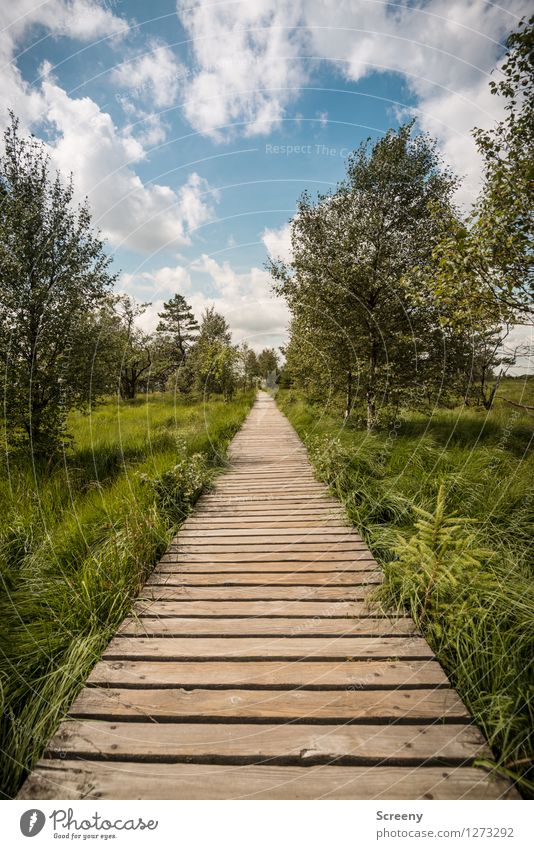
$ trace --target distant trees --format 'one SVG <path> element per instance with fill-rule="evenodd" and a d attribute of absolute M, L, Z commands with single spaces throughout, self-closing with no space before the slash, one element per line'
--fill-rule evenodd
<path fill-rule="evenodd" d="M 345 393 L 345 417 L 350 415 L 357 387 L 365 399 L 367 428 L 376 426 L 378 397 L 411 389 L 417 377 L 418 349 L 424 346 L 423 334 L 435 319 L 423 301 L 411 298 L 404 276 L 415 266 L 424 266 L 432 257 L 432 250 L 442 232 L 440 219 L 453 217 L 451 198 L 456 182 L 450 173 L 442 167 L 433 142 L 425 135 L 412 136 L 412 123 L 393 131 L 371 146 L 369 141 L 361 145 L 348 159 L 347 176 L 334 192 L 319 195 L 315 202 L 304 192 L 292 223 L 292 262 L 269 262 L 277 293 L 285 296 L 293 317 L 291 341 L 287 350 L 288 368 L 325 392 L 332 390 Z"/>
<path fill-rule="evenodd" d="M 526 349 L 505 350 L 504 343 L 509 325 L 530 321 L 534 310 L 534 15 L 507 38 L 508 52 L 498 80 L 490 84 L 493 92 L 505 100 L 505 118 L 488 131 L 473 131 L 485 167 L 481 194 L 468 217 L 462 217 L 451 201 L 457 181 L 442 164 L 430 137 L 414 134 L 412 123 L 390 131 L 374 144 L 364 143 L 348 158 L 346 178 L 331 192 L 312 198 L 304 192 L 291 225 L 292 261 L 269 261 L 275 291 L 286 298 L 292 316 L 282 381 L 302 387 L 310 399 L 343 398 L 346 419 L 357 405 L 371 431 L 379 421 L 379 409 L 385 409 L 387 418 L 401 406 L 415 408 L 462 400 L 491 409 L 499 379 Z"/>
<path fill-rule="evenodd" d="M 279 358 L 274 348 L 266 348 L 261 351 L 257 358 L 259 375 L 266 381 L 272 380 L 274 383 L 278 370 Z"/>
<path fill-rule="evenodd" d="M 103 242 L 93 230 L 87 205 L 74 208 L 72 180 L 65 182 L 58 173 L 52 176 L 49 159 L 41 142 L 21 136 L 14 115 L 4 135 L 5 151 L 0 160 L 0 267 L 2 282 L 0 289 L 0 350 L 3 366 L 2 386 L 4 423 L 8 445 L 27 444 L 36 455 L 48 454 L 62 441 L 68 411 L 87 402 L 90 396 L 92 355 L 87 339 L 91 317 L 101 304 L 116 278 L 109 270 L 111 259 L 104 252 Z"/>
<path fill-rule="evenodd" d="M 214 307 L 208 307 L 204 312 L 201 319 L 199 333 L 190 355 L 190 365 L 195 376 L 195 388 L 209 398 L 212 393 L 221 393 L 226 399 L 232 396 L 237 384 L 237 350 L 231 343 L 231 331 L 225 318 L 220 314 L 216 312 Z"/>
<path fill-rule="evenodd" d="M 199 325 L 192 312 L 191 307 L 186 301 L 183 295 L 176 293 L 169 301 L 165 302 L 162 311 L 158 315 L 160 320 L 155 331 L 166 341 L 169 364 L 171 368 L 178 368 L 184 361 L 188 352 L 198 335 Z"/>
<path fill-rule="evenodd" d="M 244 341 L 238 349 L 239 365 L 240 374 L 242 385 L 245 390 L 252 388 L 255 384 L 260 375 L 260 369 L 256 352 Z"/>

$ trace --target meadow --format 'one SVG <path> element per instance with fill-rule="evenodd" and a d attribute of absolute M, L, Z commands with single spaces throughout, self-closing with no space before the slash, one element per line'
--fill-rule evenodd
<path fill-rule="evenodd" d="M 58 723 L 174 533 L 217 470 L 224 468 L 226 447 L 248 413 L 254 393 L 242 393 L 230 401 L 178 400 L 171 395 L 154 394 L 127 401 L 107 400 L 88 413 L 71 413 L 67 424 L 68 436 L 62 458 L 31 462 L 28 458 L 5 455 L 0 480 L 0 507 L 3 522 L 0 531 L 0 683 L 2 759 L 0 785 L 4 798 L 14 796 L 26 772 L 32 767 Z"/>
<path fill-rule="evenodd" d="M 504 398 L 530 407 L 534 406 L 534 380 L 505 379 L 492 410 L 462 406 L 419 413 L 402 411 L 388 428 L 369 435 L 357 425 L 357 417 L 343 425 L 342 410 L 334 405 L 312 404 L 294 389 L 279 390 L 276 401 L 304 440 L 317 474 L 343 502 L 351 520 L 364 537 L 384 570 L 384 581 L 375 598 L 387 610 L 404 608 L 412 615 L 433 648 L 451 680 L 491 744 L 500 772 L 513 778 L 526 796 L 534 794 L 534 679 L 531 671 L 534 654 L 534 593 L 532 547 L 534 524 L 534 461 L 531 450 L 534 422 L 531 411 L 507 403 Z"/>

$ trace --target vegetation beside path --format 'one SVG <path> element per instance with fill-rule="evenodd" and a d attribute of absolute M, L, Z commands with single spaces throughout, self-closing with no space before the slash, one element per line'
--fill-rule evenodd
<path fill-rule="evenodd" d="M 534 698 L 532 673 L 534 604 L 531 544 L 534 522 L 532 486 L 534 459 L 528 452 L 532 437 L 532 419 L 498 398 L 490 414 L 479 408 L 436 409 L 430 416 L 401 410 L 389 428 L 370 434 L 355 424 L 343 424 L 337 405 L 313 405 L 296 390 L 280 390 L 276 400 L 305 443 L 318 476 L 344 504 L 349 516 L 381 563 L 386 578 L 376 597 L 387 607 L 408 610 L 431 645 L 457 691 L 488 738 L 501 772 L 512 777 L 527 796 L 534 794 Z M 500 389 L 501 396 L 516 399 L 527 405 L 534 405 L 534 380 L 505 380 Z"/>
<path fill-rule="evenodd" d="M 120 402 L 110 400 L 98 406 L 91 414 L 72 413 L 68 422 L 75 446 L 57 461 L 13 459 L 0 480 L 0 506 L 3 520 L 0 532 L 0 606 L 1 790 L 7 798 L 14 796 L 27 770 L 31 769 L 63 715 L 184 517 L 224 460 L 227 444 L 242 424 L 255 395 L 247 391 L 228 401 L 174 400 L 171 395 L 157 394 Z"/>

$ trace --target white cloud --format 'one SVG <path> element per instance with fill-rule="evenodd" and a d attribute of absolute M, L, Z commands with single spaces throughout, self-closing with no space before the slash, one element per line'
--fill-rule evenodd
<path fill-rule="evenodd" d="M 123 245 L 142 252 L 156 251 L 161 248 L 187 244 L 192 230 L 212 215 L 212 203 L 216 195 L 204 180 L 194 173 L 190 175 L 186 183 L 176 191 L 165 185 L 144 184 L 131 166 L 144 158 L 144 150 L 140 143 L 129 135 L 118 132 L 109 114 L 103 112 L 91 98 L 71 99 L 61 87 L 47 80 L 42 87 L 49 122 L 58 135 L 51 145 L 51 152 L 54 163 L 63 173 L 75 173 L 75 187 L 79 197 L 88 197 L 97 224 L 114 245 Z"/>
<path fill-rule="evenodd" d="M 230 133 L 221 129 L 230 124 L 245 122 L 244 135 L 267 133 L 282 120 L 286 104 L 295 97 L 295 91 L 290 90 L 301 85 L 305 79 L 299 59 L 300 39 L 296 27 L 300 14 L 299 4 L 281 3 L 270 0 L 247 0 L 247 2 L 214 4 L 205 0 L 177 0 L 177 11 L 184 27 L 192 40 L 191 45 L 196 71 L 185 87 L 185 115 L 194 128 L 217 141 Z"/>
<path fill-rule="evenodd" d="M 356 82 L 373 72 L 391 71 L 404 75 L 409 91 L 416 97 L 421 127 L 434 133 L 450 165 L 470 178 L 461 195 L 464 201 L 472 199 L 478 186 L 479 160 L 470 133 L 474 125 L 489 127 L 502 113 L 502 104 L 488 93 L 489 75 L 501 56 L 506 35 L 529 10 L 528 0 L 511 0 L 504 6 L 476 0 L 466 3 L 459 0 L 400 0 L 395 4 L 365 0 L 295 0 L 291 3 L 267 0 L 213 4 L 211 0 L 177 0 L 178 13 L 190 37 L 197 70 L 186 87 L 185 115 L 194 128 L 218 141 L 229 134 L 219 127 L 234 122 L 246 121 L 245 134 L 267 133 L 281 121 L 289 104 L 296 100 L 310 72 L 303 56 L 315 56 L 333 63 L 342 76 Z"/>
<path fill-rule="evenodd" d="M 25 130 L 46 120 L 54 135 L 48 144 L 53 164 L 65 174 L 72 172 L 78 200 L 88 197 L 96 223 L 113 245 L 148 252 L 189 243 L 192 231 L 212 216 L 217 195 L 199 175 L 192 173 L 181 187 L 143 183 L 133 167 L 145 157 L 144 145 L 161 141 L 164 130 L 158 117 L 142 113 L 143 133 L 135 139 L 129 127 L 120 132 L 109 115 L 90 97 L 72 98 L 51 77 L 52 67 L 48 61 L 42 64 L 40 82 L 32 89 L 23 79 L 15 63 L 18 44 L 27 41 L 33 26 L 38 24 L 54 35 L 65 35 L 85 41 L 119 33 L 125 30 L 126 22 L 91 0 L 54 0 L 44 3 L 24 1 L 1 6 L 0 58 L 8 65 L 3 74 L 3 95 L 15 107 Z M 162 103 L 175 94 L 173 75 L 177 68 L 167 48 L 155 47 L 145 64 L 133 65 L 129 71 L 135 84 L 148 86 L 154 99 Z M 139 118 L 137 107 L 131 106 L 130 113 Z"/>
<path fill-rule="evenodd" d="M 129 90 L 132 96 L 140 100 L 150 100 L 157 107 L 163 108 L 170 106 L 175 102 L 178 92 L 181 78 L 185 77 L 185 69 L 177 59 L 171 48 L 164 44 L 152 39 L 148 44 L 148 51 L 142 55 L 124 62 L 115 68 L 111 76 L 112 81 L 121 87 Z"/>
<path fill-rule="evenodd" d="M 163 303 L 177 292 L 184 294 L 198 320 L 206 308 L 212 306 L 227 319 L 232 329 L 234 342 L 246 341 L 258 351 L 265 347 L 280 345 L 285 340 L 289 317 L 287 307 L 284 301 L 273 296 L 271 288 L 272 281 L 268 272 L 255 266 L 245 272 L 238 272 L 226 261 L 221 263 L 205 253 L 188 267 L 180 266 L 159 268 L 153 271 L 121 275 L 121 288 L 139 301 L 151 300 L 151 305 L 137 323 L 148 332 L 155 330 Z"/>
<path fill-rule="evenodd" d="M 197 292 L 192 294 L 190 298 L 195 314 L 199 315 L 207 306 L 214 305 L 216 310 L 226 317 L 232 328 L 234 342 L 246 341 L 258 351 L 267 346 L 281 344 L 286 334 L 289 316 L 286 304 L 282 299 L 274 297 L 272 293 L 272 279 L 266 270 L 254 267 L 245 272 L 236 272 L 227 261 L 220 263 L 206 254 L 190 266 L 196 273 L 208 276 L 214 295 Z"/>
<path fill-rule="evenodd" d="M 24 80 L 16 63 L 18 48 L 23 39 L 27 39 L 36 26 L 45 27 L 53 36 L 64 35 L 84 42 L 108 36 L 116 36 L 126 30 L 126 22 L 93 0 L 24 0 L 0 3 L 0 58 L 2 93 L 2 102 L 7 105 L 0 110 L 0 127 L 4 127 L 8 121 L 7 106 L 14 108 L 24 127 L 41 118 L 44 106 L 40 89 L 32 87 Z"/>
<path fill-rule="evenodd" d="M 271 229 L 267 228 L 263 231 L 261 238 L 270 257 L 275 260 L 280 259 L 287 263 L 291 261 L 292 257 L 291 242 L 291 225 L 287 223 L 278 228 Z"/>
<path fill-rule="evenodd" d="M 328 2 L 305 4 L 305 16 L 316 53 L 339 62 L 343 74 L 355 82 L 374 71 L 393 71 L 403 75 L 417 102 L 416 114 L 422 128 L 438 139 L 445 160 L 459 175 L 467 177 L 457 198 L 465 204 L 473 200 L 479 188 L 480 161 L 471 133 L 473 126 L 490 127 L 502 114 L 502 103 L 489 92 L 489 77 L 503 51 L 502 42 L 528 8 L 527 0 L 510 0 L 506 8 L 480 0 L 468 3 L 440 0 L 417 4 L 404 2 L 392 7 L 384 3 L 371 3 L 361 0 L 350 4 L 343 10 L 342 30 L 332 29 L 332 8 Z"/>
<path fill-rule="evenodd" d="M 183 294 L 191 290 L 191 279 L 188 270 L 182 266 L 164 266 L 152 271 L 132 273 L 124 273 L 121 277 L 121 283 L 127 292 L 135 296 L 144 298 L 159 294 L 169 298 L 177 292 Z M 139 295 L 140 290 L 143 294 Z"/>

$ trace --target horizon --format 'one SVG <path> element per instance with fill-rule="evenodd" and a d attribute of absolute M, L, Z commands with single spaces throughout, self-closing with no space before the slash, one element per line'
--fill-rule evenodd
<path fill-rule="evenodd" d="M 4 121 L 13 103 L 23 129 L 46 142 L 54 167 L 73 175 L 77 199 L 88 197 L 95 225 L 101 230 L 121 275 L 117 289 L 151 304 L 140 321 L 145 330 L 154 330 L 162 304 L 176 292 L 183 294 L 197 316 L 211 303 L 229 321 L 235 342 L 247 341 L 255 350 L 284 344 L 289 313 L 284 302 L 273 295 L 266 265 L 267 255 L 289 257 L 289 222 L 301 192 L 327 191 L 343 179 L 346 155 L 368 137 L 373 140 L 414 116 L 417 129 L 436 138 L 444 163 L 463 178 L 456 200 L 466 210 L 477 196 L 482 167 L 471 133 L 474 126 L 489 127 L 503 115 L 502 103 L 490 93 L 489 82 L 504 54 L 506 37 L 528 10 L 528 2 L 513 0 L 506 10 L 481 1 L 449 9 L 438 0 L 416 3 L 355 2 L 340 10 L 325 2 L 224 2 L 156 0 L 147 19 L 141 0 L 51 0 L 41 4 L 28 0 L 2 11 Z M 509 342 L 533 341 L 531 328 L 513 329 Z M 524 357 L 509 372 L 519 374 L 533 369 Z"/>

